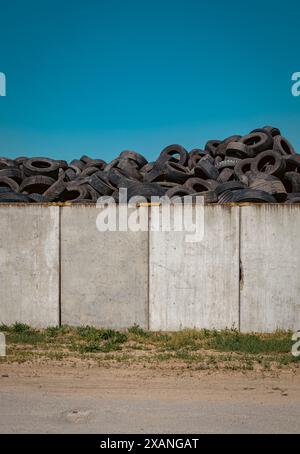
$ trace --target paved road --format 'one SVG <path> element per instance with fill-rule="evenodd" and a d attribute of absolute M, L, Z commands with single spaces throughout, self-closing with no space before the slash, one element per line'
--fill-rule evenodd
<path fill-rule="evenodd" d="M 184 377 L 153 375 L 149 377 L 143 373 L 136 375 L 126 372 L 124 377 L 121 370 L 78 372 L 75 376 L 71 374 L 47 375 L 39 374 L 18 376 L 6 374 L 0 378 L 0 433 L 187 433 L 300 433 L 300 410 L 299 377 L 280 379 L 270 379 L 220 376 L 216 377 L 203 376 Z"/>

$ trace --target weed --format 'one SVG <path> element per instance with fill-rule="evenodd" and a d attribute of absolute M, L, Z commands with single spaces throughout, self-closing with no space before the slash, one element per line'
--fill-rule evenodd
<path fill-rule="evenodd" d="M 17 333 L 23 333 L 32 331 L 32 330 L 29 325 L 22 323 L 16 322 L 12 327 L 12 332 Z"/>
<path fill-rule="evenodd" d="M 88 326 L 83 327 L 78 327 L 76 330 L 79 336 L 84 340 L 91 342 L 95 342 L 103 340 L 106 341 L 111 341 L 114 343 L 122 343 L 126 342 L 128 337 L 126 333 L 121 333 L 121 332 L 109 329 L 98 329 L 94 327 Z"/>
<path fill-rule="evenodd" d="M 140 326 L 135 324 L 130 328 L 128 329 L 128 333 L 132 334 L 136 336 L 145 338 L 149 337 L 149 333 L 148 333 L 140 327 L 138 327 Z"/>
<path fill-rule="evenodd" d="M 284 334 L 280 332 L 276 335 L 265 337 L 254 334 L 242 334 L 235 330 L 226 330 L 222 331 L 214 331 L 210 344 L 212 348 L 218 351 L 231 351 L 249 353 L 253 354 L 274 352 L 279 353 L 287 353 L 291 351 L 291 345 L 292 343 L 290 335 Z"/>

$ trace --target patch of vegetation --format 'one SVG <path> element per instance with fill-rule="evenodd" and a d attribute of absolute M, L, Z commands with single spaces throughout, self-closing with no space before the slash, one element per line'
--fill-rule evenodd
<path fill-rule="evenodd" d="M 179 332 L 165 333 L 155 333 L 146 331 L 137 325 L 133 326 L 126 331 L 121 331 L 109 329 L 101 329 L 91 326 L 76 327 L 62 326 L 51 327 L 42 330 L 34 329 L 24 323 L 16 323 L 12 326 L 0 325 L 0 331 L 6 333 L 7 347 L 7 358 L 0 358 L 0 363 L 13 361 L 18 362 L 42 360 L 64 360 L 68 358 L 92 359 L 101 364 L 111 362 L 119 363 L 126 360 L 128 364 L 139 363 L 152 368 L 156 362 L 170 363 L 172 367 L 191 368 L 195 370 L 214 370 L 218 369 L 229 370 L 240 370 L 244 371 L 256 369 L 265 370 L 272 370 L 276 368 L 299 367 L 300 357 L 296 358 L 292 356 L 291 351 L 292 344 L 291 333 L 279 331 L 272 334 L 243 334 L 234 329 L 221 331 L 213 330 L 184 330 Z"/>
<path fill-rule="evenodd" d="M 198 339 L 199 341 L 200 332 L 195 330 L 182 330 L 184 331 L 175 332 L 168 336 L 163 343 L 163 349 L 168 350 L 177 351 L 182 349 L 189 350 L 196 350 L 200 347 L 197 343 Z"/>
<path fill-rule="evenodd" d="M 82 339 L 89 342 L 94 342 L 103 340 L 106 341 L 110 341 L 113 343 L 123 343 L 127 341 L 128 335 L 124 333 L 110 329 L 98 329 L 94 327 L 90 326 L 83 327 L 79 327 L 76 329 L 77 333 L 80 337 Z"/>
<path fill-rule="evenodd" d="M 286 353 L 291 352 L 292 344 L 291 333 L 282 332 L 278 332 L 272 335 L 260 336 L 256 334 L 245 334 L 241 333 L 236 330 L 225 330 L 223 331 L 214 331 L 211 340 L 210 344 L 212 348 L 218 351 L 229 352 L 229 351 L 249 353 L 253 354 L 266 353 Z"/>
<path fill-rule="evenodd" d="M 139 337 L 146 338 L 150 337 L 149 336 L 149 333 L 143 329 L 138 325 L 135 324 L 130 328 L 128 330 L 129 333 Z"/>

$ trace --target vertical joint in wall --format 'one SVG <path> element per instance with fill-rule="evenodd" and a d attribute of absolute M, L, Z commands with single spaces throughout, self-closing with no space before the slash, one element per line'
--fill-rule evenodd
<path fill-rule="evenodd" d="M 58 207 L 59 211 L 59 234 L 58 232 L 59 240 L 59 251 L 58 256 L 59 280 L 58 291 L 59 293 L 58 297 L 59 307 L 59 326 L 61 326 L 61 291 L 62 287 L 61 276 L 61 213 L 62 207 L 60 206 Z"/>
<path fill-rule="evenodd" d="M 243 273 L 241 257 L 241 209 L 243 209 L 239 206 L 238 208 L 239 212 L 239 217 L 238 238 L 238 244 L 239 272 L 239 280 L 238 303 L 239 307 L 238 308 L 238 330 L 241 331 L 241 288 L 243 280 Z"/>
<path fill-rule="evenodd" d="M 150 217 L 151 209 L 150 210 L 147 206 L 148 214 L 147 212 L 148 222 L 147 243 L 147 255 L 148 253 L 147 262 L 147 329 L 150 330 L 150 233 L 151 221 Z"/>

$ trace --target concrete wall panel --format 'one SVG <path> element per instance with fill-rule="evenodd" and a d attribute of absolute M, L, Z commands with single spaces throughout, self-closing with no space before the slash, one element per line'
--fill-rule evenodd
<path fill-rule="evenodd" d="M 296 330 L 300 329 L 300 205 L 258 205 L 241 207 L 241 256 L 242 276 L 240 292 L 241 330 L 245 332 L 253 331 L 260 332 L 271 332 L 277 329 L 289 329 Z"/>
<path fill-rule="evenodd" d="M 35 327 L 55 326 L 59 324 L 59 208 L 53 206 L 27 205 L 21 206 L 7 205 L 0 205 L 0 323 L 11 324 L 18 322 L 26 323 Z"/>
<path fill-rule="evenodd" d="M 189 243 L 185 241 L 186 232 L 150 232 L 150 330 L 178 330 L 184 328 L 213 328 L 220 329 L 233 326 L 238 327 L 239 319 L 239 207 L 208 206 L 204 207 L 204 236 L 202 241 L 197 243 Z M 174 214 L 178 207 L 174 207 L 172 213 L 172 220 Z M 155 229 L 152 218 L 151 230 Z"/>
<path fill-rule="evenodd" d="M 98 232 L 96 225 L 97 216 L 101 210 L 93 206 L 62 207 L 61 218 L 61 286 L 62 323 L 72 325 L 90 325 L 107 328 L 123 328 L 130 327 L 135 323 L 144 328 L 148 328 L 148 232 Z M 141 208 L 144 212 L 147 220 L 147 208 Z"/>

